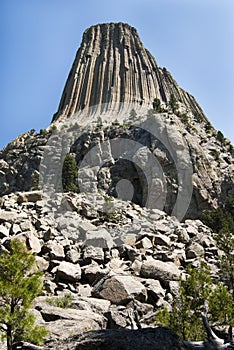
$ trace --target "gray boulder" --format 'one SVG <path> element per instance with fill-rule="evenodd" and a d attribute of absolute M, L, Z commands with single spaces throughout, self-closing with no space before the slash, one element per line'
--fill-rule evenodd
<path fill-rule="evenodd" d="M 101 280 L 94 288 L 93 293 L 94 296 L 108 300 L 115 304 L 125 303 L 133 297 L 138 300 L 143 302 L 147 299 L 147 294 L 146 289 L 143 284 L 136 280 L 130 276 L 124 276 L 116 275 L 110 277 L 106 279 Z"/>
<path fill-rule="evenodd" d="M 141 270 L 141 276 L 148 278 L 157 279 L 155 280 L 165 281 L 178 280 L 180 276 L 181 272 L 175 264 L 171 262 L 163 262 L 159 260 L 156 260 L 152 258 L 148 258 L 142 265 Z"/>
<path fill-rule="evenodd" d="M 70 282 L 74 283 L 80 280 L 81 276 L 81 269 L 79 264 L 74 264 L 64 261 L 62 262 L 61 262 L 57 268 L 56 275 L 56 280 Z"/>
<path fill-rule="evenodd" d="M 80 335 L 77 339 L 77 345 L 75 350 L 95 350 L 99 349 L 104 350 L 184 350 L 185 348 L 182 341 L 174 332 L 169 329 L 162 327 L 156 328 L 147 328 L 140 330 L 119 329 L 111 330 L 105 330 L 90 332 Z"/>

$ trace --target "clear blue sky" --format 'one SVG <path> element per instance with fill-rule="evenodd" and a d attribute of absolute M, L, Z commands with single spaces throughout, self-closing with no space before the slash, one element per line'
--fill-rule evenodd
<path fill-rule="evenodd" d="M 54 112 L 56 112 L 64 84 L 77 50 L 81 41 L 83 31 L 91 25 L 104 22 L 126 22 L 136 27 L 145 46 L 154 56 L 159 66 L 165 66 L 172 74 L 180 86 L 195 96 L 197 100 L 214 126 L 234 142 L 234 0 L 82 0 L 0 0 L 0 11 L 1 51 L 0 59 L 1 79 L 0 89 L 1 109 L 0 148 L 20 134 L 33 128 L 37 130 L 48 126 Z"/>

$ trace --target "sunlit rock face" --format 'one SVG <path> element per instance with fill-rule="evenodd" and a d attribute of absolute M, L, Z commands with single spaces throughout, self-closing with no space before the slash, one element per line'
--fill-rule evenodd
<path fill-rule="evenodd" d="M 107 23 L 95 25 L 91 27 L 84 32 L 81 45 L 77 52 L 75 59 L 66 82 L 57 113 L 53 117 L 53 121 L 72 115 L 78 111 L 93 106 L 98 106 L 105 104 L 109 111 L 118 103 L 124 103 L 131 104 L 135 107 L 142 105 L 146 105 L 151 106 L 154 98 L 160 99 L 162 103 L 167 103 L 170 99 L 172 92 L 177 99 L 193 112 L 203 115 L 203 112 L 193 97 L 179 87 L 166 69 L 158 67 L 154 58 L 147 49 L 145 49 L 141 41 L 135 28 L 123 23 Z"/>

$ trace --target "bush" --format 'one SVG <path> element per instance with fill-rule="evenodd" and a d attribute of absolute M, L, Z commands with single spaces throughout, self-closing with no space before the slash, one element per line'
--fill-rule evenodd
<path fill-rule="evenodd" d="M 74 158 L 71 154 L 67 154 L 65 157 L 62 172 L 62 180 L 63 188 L 64 192 L 70 192 L 68 191 L 74 192 L 78 192 L 78 187 L 77 183 L 78 177 L 78 167 Z"/>
<path fill-rule="evenodd" d="M 234 319 L 231 294 L 227 290 L 221 283 L 216 284 L 212 281 L 209 268 L 203 262 L 199 269 L 190 267 L 188 267 L 188 274 L 186 280 L 179 279 L 179 290 L 178 295 L 174 295 L 174 298 L 172 306 L 172 311 L 170 312 L 165 308 L 156 312 L 156 320 L 165 326 L 168 326 L 184 339 L 189 340 L 200 340 L 206 337 L 206 335 L 200 315 L 205 301 L 208 301 L 210 312 L 210 321 L 213 325 L 218 326 L 232 324 Z"/>
<path fill-rule="evenodd" d="M 222 132 L 220 131 L 218 131 L 217 134 L 217 140 L 221 142 L 222 145 L 225 140 L 225 138 Z"/>
<path fill-rule="evenodd" d="M 41 279 L 42 273 L 38 271 L 31 273 L 32 269 L 35 264 L 35 259 L 33 255 L 27 252 L 27 251 L 23 244 L 16 240 L 12 240 L 10 246 L 9 250 L 0 255 L 0 330 L 2 339 L 7 338 L 7 349 L 12 350 L 13 343 L 24 340 L 25 341 L 33 342 L 40 345 L 43 341 L 43 338 L 48 334 L 44 327 L 35 326 L 35 316 L 30 313 L 29 310 L 31 308 L 33 301 L 39 294 L 42 288 L 42 281 Z"/>
<path fill-rule="evenodd" d="M 44 136 L 48 134 L 47 130 L 45 129 L 40 129 L 40 135 Z"/>
<path fill-rule="evenodd" d="M 220 154 L 218 150 L 217 152 L 216 148 L 215 150 L 213 150 L 210 152 L 212 156 L 213 156 L 216 161 L 219 161 Z"/>
<path fill-rule="evenodd" d="M 47 298 L 46 300 L 50 305 L 55 306 L 61 308 L 70 308 L 72 305 L 72 296 L 69 292 L 62 297 L 56 298 L 57 299 Z"/>
<path fill-rule="evenodd" d="M 161 103 L 160 99 L 156 98 L 153 100 L 153 108 L 156 112 L 160 113 L 162 112 Z"/>
<path fill-rule="evenodd" d="M 211 211 L 204 211 L 202 215 L 201 220 L 208 226 L 216 233 L 215 237 L 217 242 L 218 247 L 225 253 L 221 258 L 221 278 L 224 282 L 233 296 L 233 302 L 234 300 L 234 243 L 234 197 L 227 197 L 223 207 L 215 209 Z"/>
<path fill-rule="evenodd" d="M 177 100 L 174 94 L 172 93 L 170 96 L 169 106 L 170 106 L 173 112 L 174 114 L 178 108 L 178 105 Z"/>

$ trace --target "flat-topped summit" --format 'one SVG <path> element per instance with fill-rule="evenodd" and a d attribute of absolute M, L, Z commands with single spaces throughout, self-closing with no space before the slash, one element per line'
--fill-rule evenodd
<path fill-rule="evenodd" d="M 135 28 L 125 23 L 105 23 L 92 26 L 84 32 L 81 45 L 78 50 L 64 88 L 57 113 L 54 116 L 53 121 L 65 117 L 72 115 L 78 111 L 88 107 L 101 104 L 106 103 L 110 109 L 115 103 L 126 103 L 138 106 L 143 104 L 147 105 L 151 105 L 154 98 L 160 99 L 162 103 L 168 103 L 172 94 L 191 111 L 203 115 L 202 111 L 192 96 L 180 88 L 165 68 L 159 68 L 154 58 L 147 49 L 145 49 Z"/>

